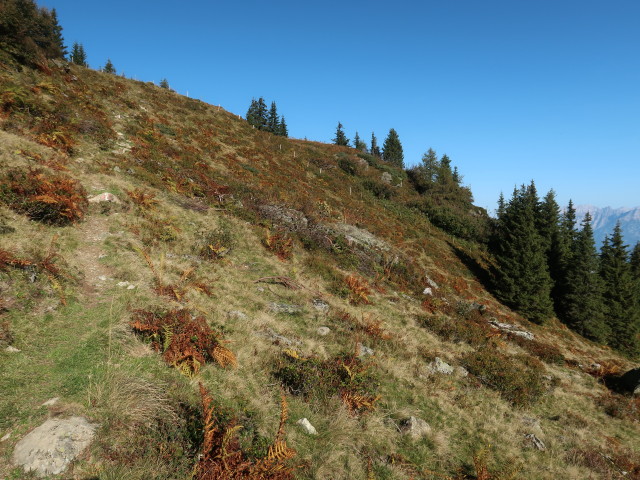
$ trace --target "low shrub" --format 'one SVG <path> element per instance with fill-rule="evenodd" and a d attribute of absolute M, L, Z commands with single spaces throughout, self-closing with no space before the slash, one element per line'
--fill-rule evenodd
<path fill-rule="evenodd" d="M 235 237 L 232 232 L 229 224 L 223 222 L 219 227 L 214 230 L 200 233 L 202 238 L 199 255 L 203 257 L 213 260 L 220 259 L 228 255 L 236 246 L 237 242 Z"/>
<path fill-rule="evenodd" d="M 279 259 L 284 260 L 290 259 L 293 252 L 293 239 L 287 231 L 283 229 L 278 229 L 273 233 L 269 230 L 267 230 L 263 243 L 265 247 L 276 255 Z"/>
<path fill-rule="evenodd" d="M 0 199 L 16 212 L 26 215 L 33 220 L 50 225 L 63 226 L 75 223 L 82 220 L 87 209 L 88 203 L 86 191 L 77 181 L 62 175 L 48 176 L 42 169 L 32 169 L 26 170 L 14 169 L 8 171 L 0 182 Z"/>
<path fill-rule="evenodd" d="M 340 157 L 337 162 L 340 169 L 349 175 L 357 175 L 357 166 L 355 162 L 351 159 L 347 157 Z"/>
<path fill-rule="evenodd" d="M 529 340 L 520 336 L 509 334 L 506 337 L 511 341 L 519 346 L 532 355 L 547 363 L 560 365 L 564 365 L 565 359 L 559 348 L 550 344 L 540 342 L 536 340 Z"/>
<path fill-rule="evenodd" d="M 449 317 L 436 315 L 420 315 L 417 319 L 419 325 L 430 330 L 444 340 L 452 342 L 462 342 L 467 343 L 473 346 L 481 346 L 487 344 L 489 340 L 493 335 L 494 331 L 486 322 L 479 322 L 471 320 L 461 319 L 454 319 Z M 433 302 L 439 300 L 434 297 Z"/>
<path fill-rule="evenodd" d="M 379 400 L 379 396 L 375 395 L 379 383 L 371 371 L 372 364 L 364 362 L 357 354 L 339 355 L 324 361 L 312 356 L 304 357 L 292 350 L 286 350 L 280 358 L 273 374 L 275 378 L 279 380 L 284 388 L 292 394 L 303 396 L 306 400 L 311 398 L 322 400 L 339 394 L 342 401 L 352 413 L 357 414 L 364 413 L 375 409 L 375 403 Z"/>
<path fill-rule="evenodd" d="M 234 354 L 222 345 L 222 335 L 215 332 L 210 328 L 203 316 L 193 316 L 188 309 L 179 309 L 165 312 L 153 312 L 141 310 L 136 310 L 130 323 L 131 327 L 135 333 L 151 341 L 151 345 L 156 351 L 161 352 L 166 363 L 175 367 L 187 375 L 191 375 L 198 372 L 202 365 L 213 360 L 222 367 L 236 366 L 237 362 Z"/>
<path fill-rule="evenodd" d="M 625 420 L 638 421 L 640 420 L 640 397 L 636 396 L 627 396 L 611 392 L 610 392 L 596 399 L 597 405 L 608 415 L 612 417 Z"/>
<path fill-rule="evenodd" d="M 535 402 L 544 393 L 544 385 L 542 377 L 544 370 L 543 364 L 538 360 L 526 355 L 511 356 L 503 354 L 496 349 L 487 346 L 480 349 L 463 357 L 463 365 L 484 384 L 500 393 L 503 398 L 515 406 L 527 406 Z"/>
<path fill-rule="evenodd" d="M 383 199 L 389 199 L 395 196 L 397 192 L 389 185 L 380 181 L 369 179 L 365 179 L 362 183 L 363 187 L 367 190 L 371 192 L 375 197 Z"/>

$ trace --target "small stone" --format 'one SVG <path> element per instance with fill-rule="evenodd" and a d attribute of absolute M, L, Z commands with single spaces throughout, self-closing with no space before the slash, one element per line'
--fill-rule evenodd
<path fill-rule="evenodd" d="M 230 310 L 227 314 L 228 318 L 233 319 L 244 320 L 248 320 L 249 318 L 246 314 L 241 311 L 235 310 L 231 311 Z"/>
<path fill-rule="evenodd" d="M 122 288 L 127 287 L 131 284 L 127 281 L 122 281 L 117 283 L 117 286 Z"/>
<path fill-rule="evenodd" d="M 467 369 L 463 367 L 459 366 L 455 367 L 455 375 L 461 378 L 463 378 L 468 377 L 469 373 Z"/>
<path fill-rule="evenodd" d="M 98 279 L 99 280 L 103 282 L 107 280 L 107 277 L 105 276 L 99 276 Z"/>
<path fill-rule="evenodd" d="M 372 356 L 376 355 L 375 354 L 374 350 L 360 343 L 357 343 L 357 349 L 359 353 L 358 357 Z"/>
<path fill-rule="evenodd" d="M 400 430 L 405 434 L 409 436 L 413 439 L 418 439 L 425 436 L 431 432 L 431 426 L 424 420 L 414 416 L 411 416 L 401 422 Z"/>
<path fill-rule="evenodd" d="M 17 353 L 21 352 L 21 350 L 17 348 L 12 346 L 9 346 L 5 348 L 5 351 L 9 353 Z"/>
<path fill-rule="evenodd" d="M 429 276 L 425 276 L 425 280 L 429 286 L 433 288 L 433 289 L 437 289 L 438 287 L 437 283 L 432 280 Z"/>
<path fill-rule="evenodd" d="M 262 287 L 257 287 L 256 289 L 257 291 L 262 293 L 263 292 L 266 290 Z"/>
<path fill-rule="evenodd" d="M 303 419 L 299 419 L 296 423 L 301 426 L 306 433 L 310 435 L 318 435 L 317 431 L 313 425 L 309 422 L 307 418 L 301 418 Z"/>
<path fill-rule="evenodd" d="M 322 336 L 325 336 L 329 334 L 331 330 L 329 328 L 325 326 L 322 326 L 317 329 L 317 333 Z"/>
<path fill-rule="evenodd" d="M 535 434 L 531 433 L 527 434 L 523 436 L 532 443 L 530 444 L 535 448 L 540 451 L 545 451 L 546 447 L 543 441 L 538 438 Z"/>
<path fill-rule="evenodd" d="M 392 180 L 392 175 L 387 172 L 383 172 L 381 176 L 381 180 L 382 182 L 387 184 L 391 184 Z"/>
<path fill-rule="evenodd" d="M 11 432 L 6 433 L 4 436 L 0 438 L 0 442 L 4 442 L 8 440 L 11 436 Z"/>
<path fill-rule="evenodd" d="M 447 375 L 451 375 L 454 371 L 454 367 L 448 364 L 438 357 L 436 357 L 433 362 L 432 362 L 427 366 L 432 372 Z"/>
<path fill-rule="evenodd" d="M 137 286 L 131 284 L 127 286 L 127 289 L 130 290 L 137 288 L 135 287 Z"/>
<path fill-rule="evenodd" d="M 100 203 L 104 202 L 115 203 L 120 203 L 120 201 L 116 196 L 111 193 L 107 192 L 105 192 L 98 195 L 89 198 L 89 203 Z"/>
<path fill-rule="evenodd" d="M 98 257 L 98 259 L 103 259 L 107 257 L 107 254 L 103 254 L 105 253 L 101 254 Z"/>
<path fill-rule="evenodd" d="M 426 295 L 433 295 L 433 292 L 431 287 L 427 287 L 423 290 L 423 294 Z"/>
<path fill-rule="evenodd" d="M 54 397 L 44 402 L 41 406 L 45 407 L 47 406 L 51 406 L 55 404 L 59 401 L 59 397 Z"/>
<path fill-rule="evenodd" d="M 314 299 L 312 302 L 314 307 L 317 311 L 324 312 L 328 311 L 330 307 L 328 303 L 327 303 L 321 299 Z"/>
<path fill-rule="evenodd" d="M 272 312 L 277 313 L 294 314 L 302 312 L 302 306 L 298 305 L 289 304 L 281 303 L 273 303 L 273 302 L 269 304 L 269 308 Z"/>

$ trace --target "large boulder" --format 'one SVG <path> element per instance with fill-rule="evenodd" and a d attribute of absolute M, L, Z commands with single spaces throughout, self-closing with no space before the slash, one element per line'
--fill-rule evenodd
<path fill-rule="evenodd" d="M 85 417 L 74 416 L 66 419 L 54 418 L 48 420 L 28 434 L 17 443 L 13 452 L 12 461 L 15 465 L 23 467 L 26 472 L 33 471 L 39 476 L 56 475 L 65 471 L 68 466 L 91 442 L 94 436 L 97 425 L 89 423 Z"/>
<path fill-rule="evenodd" d="M 640 368 L 635 368 L 627 372 L 620 377 L 619 382 L 620 389 L 635 395 L 640 395 Z"/>

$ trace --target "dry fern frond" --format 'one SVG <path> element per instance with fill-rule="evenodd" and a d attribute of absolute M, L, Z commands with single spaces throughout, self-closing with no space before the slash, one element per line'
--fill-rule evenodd
<path fill-rule="evenodd" d="M 235 355 L 228 349 L 220 344 L 216 344 L 213 349 L 212 356 L 219 365 L 223 367 L 231 366 L 235 368 L 237 365 L 237 359 Z"/>
<path fill-rule="evenodd" d="M 367 282 L 362 278 L 355 275 L 350 275 L 346 277 L 345 281 L 348 287 L 351 292 L 350 299 L 351 303 L 355 305 L 364 304 L 371 304 L 371 301 L 369 299 L 369 295 L 371 295 L 371 290 Z"/>
<path fill-rule="evenodd" d="M 345 390 L 341 394 L 341 398 L 343 402 L 348 408 L 352 414 L 368 412 L 376 409 L 375 403 L 382 397 L 376 396 L 364 395 Z"/>

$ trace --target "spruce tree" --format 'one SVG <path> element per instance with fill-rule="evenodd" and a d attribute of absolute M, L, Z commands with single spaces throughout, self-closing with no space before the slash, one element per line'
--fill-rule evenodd
<path fill-rule="evenodd" d="M 404 168 L 403 159 L 404 158 L 402 146 L 399 139 L 397 132 L 392 128 L 384 142 L 383 147 L 382 158 L 386 161 L 390 163 L 399 167 Z"/>
<path fill-rule="evenodd" d="M 550 296 L 551 284 L 546 258 L 544 244 L 540 236 L 536 223 L 536 217 L 538 201 L 534 183 L 514 190 L 512 198 L 504 207 L 503 212 L 497 222 L 499 226 L 492 241 L 497 263 L 495 290 L 501 300 L 534 322 L 541 323 L 552 315 L 552 304 Z"/>
<path fill-rule="evenodd" d="M 622 231 L 618 221 L 611 236 L 606 237 L 601 251 L 600 274 L 604 283 L 603 298 L 608 324 L 611 330 L 609 345 L 630 355 L 636 355 L 640 353 L 640 340 L 638 336 L 640 329 L 638 314 L 635 297 L 635 287 L 632 276 L 627 247 L 623 242 Z"/>
<path fill-rule="evenodd" d="M 266 130 L 272 133 L 277 134 L 279 130 L 279 117 L 277 111 L 277 107 L 275 102 L 271 102 L 271 106 L 267 120 Z"/>
<path fill-rule="evenodd" d="M 354 140 L 354 148 L 361 151 L 366 151 L 366 144 L 361 140 L 357 131 L 356 132 Z"/>
<path fill-rule="evenodd" d="M 159 82 L 159 86 L 164 89 L 170 89 L 170 86 L 168 80 L 165 78 L 164 78 Z"/>
<path fill-rule="evenodd" d="M 105 64 L 105 65 L 102 70 L 106 73 L 115 74 L 116 72 L 116 70 L 113 64 L 110 59 L 107 59 L 107 61 Z"/>
<path fill-rule="evenodd" d="M 374 133 L 372 132 L 371 142 L 371 146 L 370 151 L 371 155 L 381 158 L 381 154 L 380 149 L 377 143 L 377 139 Z"/>
<path fill-rule="evenodd" d="M 333 141 L 335 145 L 344 146 L 349 146 L 349 141 L 346 136 L 343 130 L 343 126 L 339 121 L 336 131 L 336 135 Z"/>
<path fill-rule="evenodd" d="M 279 136 L 288 137 L 288 129 L 285 121 L 285 117 L 281 115 L 280 121 L 278 125 L 278 133 L 277 133 Z"/>
<path fill-rule="evenodd" d="M 610 335 L 611 331 L 605 320 L 605 314 L 603 302 L 603 282 L 598 272 L 599 262 L 591 225 L 591 216 L 587 212 L 582 223 L 582 230 L 577 233 L 576 240 L 572 246 L 571 259 L 567 266 L 566 281 L 566 291 L 563 297 L 562 321 L 582 336 L 601 343 L 606 343 Z"/>
<path fill-rule="evenodd" d="M 77 42 L 74 42 L 70 56 L 70 62 L 83 67 L 88 67 L 87 59 L 85 51 L 83 45 Z"/>
<path fill-rule="evenodd" d="M 260 97 L 258 100 L 252 99 L 251 103 L 246 115 L 246 119 L 249 124 L 260 130 L 266 130 L 268 123 L 267 108 L 263 97 Z M 275 106 L 275 102 L 272 106 Z"/>
<path fill-rule="evenodd" d="M 539 207 L 538 226 L 539 231 L 545 246 L 545 252 L 550 275 L 553 283 L 551 295 L 554 302 L 556 312 L 559 313 L 561 309 L 562 295 L 562 286 L 566 279 L 565 267 L 571 244 L 565 244 L 563 239 L 560 225 L 561 221 L 560 208 L 555 198 L 555 192 L 551 189 L 545 196 Z"/>

